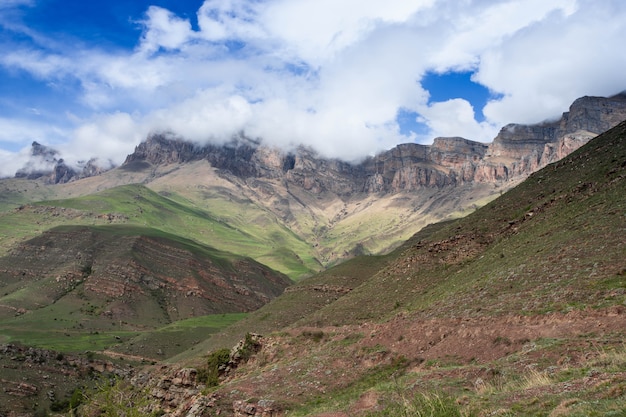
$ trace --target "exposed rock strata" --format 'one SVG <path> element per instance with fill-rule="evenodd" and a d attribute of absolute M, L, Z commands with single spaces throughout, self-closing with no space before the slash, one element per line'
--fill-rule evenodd
<path fill-rule="evenodd" d="M 445 187 L 475 182 L 492 183 L 523 177 L 548 164 L 562 158 L 584 144 L 590 139 L 616 125 L 626 118 L 626 94 L 609 97 L 583 97 L 576 100 L 560 120 L 536 125 L 509 124 L 503 128 L 491 144 L 485 144 L 458 137 L 446 138 L 435 138 L 432 145 L 404 144 L 355 164 L 321 158 L 312 150 L 301 147 L 293 152 L 287 153 L 263 146 L 261 142 L 240 136 L 225 144 L 201 145 L 186 141 L 171 134 L 155 134 L 139 145 L 123 164 L 123 169 L 134 170 L 145 168 L 147 164 L 160 165 L 205 160 L 223 172 L 242 178 L 281 179 L 316 194 L 328 191 L 341 195 L 356 193 L 385 193 L 412 190 L 424 187 Z M 106 170 L 94 159 L 82 163 L 77 167 L 68 166 L 55 149 L 33 142 L 30 161 L 16 173 L 16 177 L 43 178 L 50 184 L 64 183 L 100 174 Z"/>
<path fill-rule="evenodd" d="M 212 255 L 199 255 L 188 248 L 162 237 L 106 233 L 87 227 L 69 227 L 50 230 L 14 249 L 8 257 L 0 258 L 1 287 L 6 291 L 17 291 L 21 288 L 36 283 L 47 290 L 39 295 L 38 303 L 51 303 L 79 289 L 81 299 L 95 301 L 104 306 L 96 313 L 117 320 L 124 320 L 130 323 L 141 318 L 142 311 L 161 311 L 162 317 L 150 317 L 152 321 L 163 319 L 167 322 L 200 315 L 252 311 L 279 295 L 290 282 L 288 278 L 250 259 L 239 257 L 226 258 L 217 251 Z M 42 306 L 36 303 L 26 304 L 22 301 L 20 305 L 0 305 L 0 315 L 15 315 L 17 306 L 29 311 Z"/>
<path fill-rule="evenodd" d="M 592 138 L 626 119 L 626 96 L 620 95 L 611 98 L 585 97 L 576 100 L 559 121 L 535 125 L 510 124 L 504 127 L 490 145 L 456 137 L 434 139 L 433 145 L 403 144 L 356 164 L 320 158 L 313 150 L 301 147 L 291 154 L 263 146 L 258 142 L 241 137 L 225 145 L 198 145 L 167 135 L 153 135 L 137 147 L 134 153 L 128 156 L 123 166 L 130 169 L 146 163 L 157 165 L 205 160 L 223 173 L 243 178 L 265 178 L 280 179 L 315 194 L 330 192 L 340 195 L 349 195 L 355 193 L 391 193 L 419 189 L 424 187 L 439 188 L 470 183 L 496 183 L 524 177 L 540 168 L 565 156 L 584 144 Z"/>

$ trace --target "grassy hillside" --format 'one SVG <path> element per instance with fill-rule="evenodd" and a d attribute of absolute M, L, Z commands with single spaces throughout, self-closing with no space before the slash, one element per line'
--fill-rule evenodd
<path fill-rule="evenodd" d="M 32 237 L 52 227 L 60 225 L 99 225 L 120 224 L 128 226 L 135 225 L 157 229 L 175 235 L 183 236 L 224 251 L 245 254 L 275 269 L 286 273 L 293 277 L 309 274 L 320 267 L 312 257 L 301 256 L 297 253 L 305 253 L 309 246 L 286 228 L 278 224 L 262 224 L 249 218 L 244 222 L 234 222 L 230 219 L 222 219 L 214 217 L 204 210 L 196 207 L 190 201 L 175 201 L 138 184 L 115 187 L 92 195 L 75 198 L 38 202 L 7 212 L 0 213 L 0 235 L 2 239 L 1 248 L 6 252 L 18 242 L 26 238 Z M 243 214 L 246 206 L 241 206 L 239 210 Z"/>
<path fill-rule="evenodd" d="M 128 337 L 183 319 L 205 315 L 245 312 L 256 309 L 282 292 L 290 282 L 288 278 L 248 258 L 224 252 L 157 229 L 123 225 L 102 226 L 59 226 L 23 243 L 0 261 L 0 338 L 65 351 L 73 344 L 81 351 L 87 341 L 94 342 L 93 350 L 101 346 L 104 335 L 111 335 Z M 63 336 L 72 337 L 63 344 Z"/>
<path fill-rule="evenodd" d="M 626 366 L 623 343 L 626 335 L 626 125 L 624 122 L 558 163 L 548 166 L 496 200 L 464 218 L 427 227 L 389 255 L 360 257 L 298 283 L 283 295 L 224 331 L 172 360 L 201 365 L 196 349 L 210 350 L 229 345 L 249 331 L 267 334 L 263 350 L 250 362 L 234 371 L 217 392 L 226 411 L 236 399 L 254 398 L 271 399 L 292 415 L 350 415 L 368 410 L 375 415 L 411 415 L 442 405 L 452 410 L 450 415 L 619 415 L 626 407 Z"/>
<path fill-rule="evenodd" d="M 247 255 L 297 280 L 357 255 L 387 253 L 429 223 L 465 215 L 487 202 L 514 183 L 492 184 L 466 184 L 458 187 L 432 188 L 383 195 L 360 193 L 350 196 L 338 195 L 328 191 L 312 192 L 279 179 L 265 178 L 242 178 L 216 170 L 204 160 L 180 164 L 153 166 L 147 163 L 120 167 L 95 176 L 65 184 L 45 185 L 40 181 L 0 179 L 0 253 L 5 253 L 17 242 L 61 224 L 86 224 L 133 223 L 167 230 L 228 251 Z M 158 194 L 154 197 L 136 190 L 139 183 Z M 38 202 L 36 209 L 29 205 Z"/>

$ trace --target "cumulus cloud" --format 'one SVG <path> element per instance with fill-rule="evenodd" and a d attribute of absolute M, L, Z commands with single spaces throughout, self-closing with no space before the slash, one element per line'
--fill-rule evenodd
<path fill-rule="evenodd" d="M 584 95 L 612 95 L 626 89 L 626 72 L 614 70 L 626 66 L 626 55 L 614 52 L 619 50 L 618 39 L 626 39 L 626 27 L 623 23 L 626 15 L 626 2 L 602 2 L 580 1 L 576 10 L 567 14 L 553 13 L 526 30 L 518 32 L 508 40 L 504 48 L 492 48 L 485 51 L 476 76 L 477 81 L 505 95 L 502 99 L 490 102 L 483 111 L 489 119 L 502 124 L 507 120 L 522 123 L 531 123 L 558 116 L 575 99 Z"/>
<path fill-rule="evenodd" d="M 103 166 L 110 164 L 116 165 L 121 162 L 123 157 L 144 139 L 148 132 L 128 113 L 119 112 L 111 114 L 94 116 L 91 120 L 82 122 L 79 127 L 72 132 L 68 142 L 59 146 L 59 149 L 67 163 L 71 165 L 76 165 L 81 161 L 96 157 Z"/>
<path fill-rule="evenodd" d="M 259 10 L 266 6 L 261 2 L 241 0 L 205 0 L 198 12 L 198 22 L 200 29 L 200 35 L 204 38 L 211 41 L 220 41 L 236 39 L 243 40 L 265 40 L 267 35 L 258 19 Z"/>
<path fill-rule="evenodd" d="M 559 116 L 573 100 L 583 95 L 610 95 L 626 89 L 626 55 L 618 53 L 626 36 L 626 3 L 620 0 L 485 0 L 467 1 L 439 0 L 341 0 L 205 0 L 197 12 L 197 23 L 161 7 L 149 6 L 140 22 L 143 30 L 134 48 L 110 50 L 99 47 L 59 45 L 42 41 L 43 34 L 31 35 L 33 44 L 14 44 L 0 59 L 2 68 L 24 72 L 44 82 L 78 85 L 74 102 L 84 107 L 75 117 L 59 116 L 59 126 L 43 128 L 25 117 L 0 121 L 20 144 L 33 134 L 46 143 L 59 142 L 58 131 L 67 133 L 62 150 L 72 161 L 97 156 L 120 163 L 150 131 L 167 130 L 199 142 L 223 141 L 240 132 L 277 146 L 290 147 L 305 143 L 324 155 L 354 160 L 408 140 L 428 141 L 437 136 L 459 136 L 490 142 L 500 127 L 510 122 L 533 123 Z M 473 71 L 472 79 L 494 94 L 482 110 L 460 95 L 434 103 L 420 82 L 427 72 L 445 73 L 452 71 Z M 397 117 L 400 110 L 417 114 L 428 132 L 402 136 Z M 8 7 L 31 3 L 25 0 L 11 0 Z M 476 119 L 480 110 L 486 119 Z"/>
<path fill-rule="evenodd" d="M 486 122 L 477 122 L 474 109 L 470 103 L 463 99 L 453 99 L 447 101 L 434 103 L 420 110 L 421 117 L 424 123 L 429 126 L 431 134 L 435 137 L 448 137 L 459 136 L 459 132 L 463 132 L 463 136 L 467 138 L 482 138 L 489 137 L 494 138 L 499 129 L 494 125 Z"/>
<path fill-rule="evenodd" d="M 176 16 L 168 10 L 155 6 L 150 6 L 146 14 L 146 20 L 144 21 L 145 29 L 139 48 L 142 52 L 151 53 L 157 51 L 161 48 L 172 50 L 179 48 L 184 45 L 193 34 L 189 20 L 180 18 Z"/>

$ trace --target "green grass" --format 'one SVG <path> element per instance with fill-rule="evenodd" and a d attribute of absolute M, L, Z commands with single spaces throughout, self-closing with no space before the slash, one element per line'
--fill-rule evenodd
<path fill-rule="evenodd" d="M 359 377 L 352 382 L 349 386 L 329 392 L 323 395 L 318 395 L 306 402 L 291 409 L 287 415 L 290 417 L 295 417 L 320 414 L 335 411 L 347 409 L 349 405 L 355 402 L 363 392 L 370 390 L 375 390 L 389 392 L 394 389 L 394 380 L 405 372 L 408 363 L 402 358 L 398 358 L 389 364 L 380 365 L 368 370 L 363 373 L 359 373 Z"/>
<path fill-rule="evenodd" d="M 203 316 L 177 321 L 153 331 L 143 332 L 130 339 L 126 339 L 123 343 L 111 348 L 117 352 L 129 354 L 162 360 L 169 358 L 187 350 L 193 351 L 197 355 L 203 352 L 197 345 L 206 337 L 219 332 L 245 318 L 248 313 L 228 313 Z"/>
<path fill-rule="evenodd" d="M 246 255 L 294 278 L 304 277 L 321 268 L 308 244 L 284 226 L 265 218 L 255 222 L 253 217 L 264 212 L 249 204 L 243 207 L 222 202 L 222 206 L 199 208 L 191 202 L 173 194 L 165 197 L 138 183 L 116 187 L 91 195 L 60 200 L 41 201 L 21 210 L 0 213 L 0 251 L 6 251 L 21 240 L 33 237 L 50 228 L 61 225 L 77 225 L 116 226 L 119 234 L 122 227 L 128 228 L 130 234 L 137 227 L 161 231 L 168 234 L 181 236 L 224 251 Z"/>
<path fill-rule="evenodd" d="M 18 342 L 24 345 L 39 347 L 62 352 L 83 352 L 87 350 L 96 351 L 109 349 L 122 353 L 158 359 L 163 359 L 191 347 L 201 339 L 219 331 L 245 317 L 247 313 L 237 313 L 202 316 L 179 321 L 154 330 L 125 330 L 127 325 L 109 320 L 90 329 L 88 323 L 75 311 L 61 305 L 56 305 L 23 316 L 0 320 L 0 333 L 5 343 Z"/>
<path fill-rule="evenodd" d="M 380 411 L 370 412 L 365 415 L 369 417 L 406 417 L 410 416 L 415 417 L 469 417 L 477 415 L 471 411 L 464 411 L 456 402 L 454 398 L 444 393 L 419 393 L 410 398 L 398 398 L 391 402 L 387 407 Z"/>

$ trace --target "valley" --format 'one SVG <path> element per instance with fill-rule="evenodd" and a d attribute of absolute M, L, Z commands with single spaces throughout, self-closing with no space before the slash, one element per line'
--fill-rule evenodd
<path fill-rule="evenodd" d="M 107 391 L 125 399 L 143 414 L 176 415 L 297 416 L 404 415 L 441 406 L 458 415 L 610 415 L 626 408 L 624 345 L 626 289 L 626 130 L 624 97 L 579 99 L 559 121 L 536 126 L 506 126 L 492 145 L 480 144 L 460 138 L 439 138 L 431 145 L 404 145 L 356 165 L 324 160 L 304 149 L 289 154 L 243 142 L 224 148 L 199 148 L 176 138 L 150 137 L 117 169 L 58 183 L 52 174 L 1 180 L 0 341 L 5 352 L 0 360 L 3 383 L 17 388 L 0 392 L 0 415 L 14 409 L 24 413 L 44 412 L 56 400 L 70 398 L 77 388 L 84 391 L 79 415 L 95 415 Z M 233 349 L 228 367 L 217 369 L 217 385 L 209 384 L 211 358 L 218 350 L 235 346 L 242 339 L 244 354 Z M 29 365 L 21 383 L 16 375 L 21 363 Z"/>

